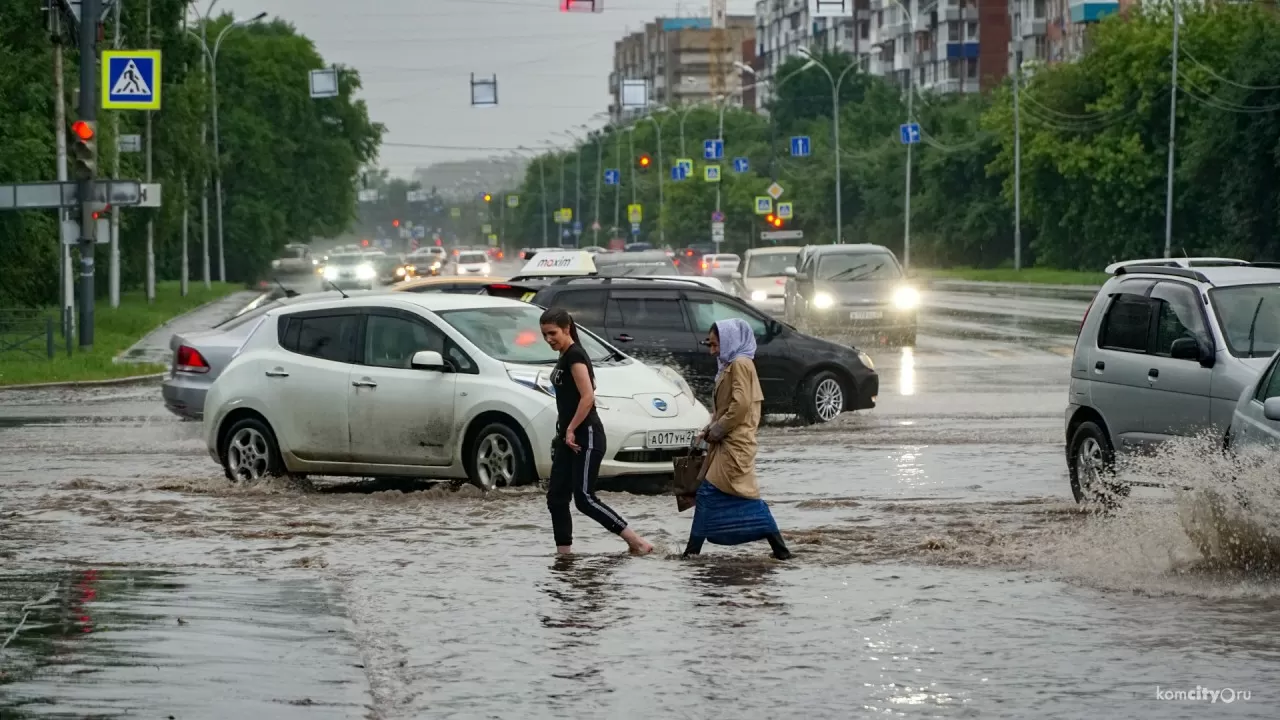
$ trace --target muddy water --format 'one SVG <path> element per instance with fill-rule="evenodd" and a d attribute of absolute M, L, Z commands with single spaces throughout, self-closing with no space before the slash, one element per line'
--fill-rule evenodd
<path fill-rule="evenodd" d="M 228 486 L 205 454 L 197 425 L 166 418 L 153 387 L 56 394 L 0 394 L 0 644 L 0 717 L 513 717 L 864 717 L 1276 717 L 1280 672 L 1280 588 L 1269 570 L 1226 558 L 1206 562 L 1186 524 L 1198 501 L 1147 492 L 1111 517 L 1084 514 L 1069 500 L 1060 440 L 1065 373 L 1079 301 L 1050 303 L 1038 311 L 1043 327 L 1009 313 L 1007 299 L 947 299 L 968 314 L 959 320 L 943 306 L 927 317 L 916 350 L 874 349 L 882 380 L 880 408 L 816 429 L 775 422 L 762 434 L 762 487 L 797 556 L 789 563 L 767 560 L 765 547 L 710 548 L 696 562 L 676 559 L 691 522 L 669 498 L 606 494 L 606 500 L 660 547 L 655 557 L 626 558 L 616 539 L 579 518 L 575 558 L 552 558 L 544 500 L 535 488 L 482 495 L 471 488 L 416 491 L 358 484 Z M 1154 469 L 1189 468 L 1187 474 L 1233 473 L 1251 494 L 1250 509 L 1271 508 L 1249 469 L 1208 467 L 1195 447 L 1178 449 Z M 1200 687 L 1250 692 L 1250 699 L 1162 699 L 1156 693 Z M 967 340 L 972 322 L 986 329 Z"/>

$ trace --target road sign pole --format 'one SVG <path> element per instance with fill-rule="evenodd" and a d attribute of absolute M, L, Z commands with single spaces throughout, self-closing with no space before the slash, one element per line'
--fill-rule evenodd
<path fill-rule="evenodd" d="M 154 235 L 154 212 L 149 212 L 146 228 L 146 296 L 148 303 L 153 303 L 155 299 L 155 285 L 156 281 L 155 270 Z M 146 182 L 151 183 L 153 179 L 153 146 L 152 111 L 146 111 L 146 131 L 145 162 Z M 146 47 L 151 48 L 151 22 L 152 0 L 147 0 L 145 16 L 146 36 Z"/>
<path fill-rule="evenodd" d="M 120 255 L 119 246 L 120 208 L 111 208 L 110 219 L 109 267 L 108 275 L 109 287 L 109 304 L 112 309 L 118 308 L 120 304 Z M 122 48 L 121 20 L 123 0 L 117 0 L 115 5 L 112 47 L 117 50 Z M 112 180 L 120 177 L 120 156 L 119 147 L 113 156 Z M 112 112 L 111 117 L 114 138 L 119 138 L 119 128 L 120 112 Z M 102 87 L 102 93 L 110 92 L 110 87 Z"/>
<path fill-rule="evenodd" d="M 79 344 L 82 350 L 92 349 L 94 341 L 94 248 L 96 223 L 93 217 L 93 187 L 96 173 L 90 172 L 80 180 L 79 202 L 80 206 L 80 311 Z M 101 12 L 100 0 L 83 0 L 81 20 L 79 27 L 79 78 L 80 88 L 78 112 L 80 119 L 96 127 L 97 113 L 97 30 Z"/>

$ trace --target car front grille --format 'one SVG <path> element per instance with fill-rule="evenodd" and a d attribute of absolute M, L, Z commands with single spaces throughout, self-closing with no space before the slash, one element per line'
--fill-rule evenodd
<path fill-rule="evenodd" d="M 671 462 L 677 457 L 686 453 L 685 449 L 658 449 L 654 450 L 642 449 L 635 449 L 631 450 L 622 450 L 617 453 L 614 459 L 619 462 L 638 463 L 648 463 Z"/>

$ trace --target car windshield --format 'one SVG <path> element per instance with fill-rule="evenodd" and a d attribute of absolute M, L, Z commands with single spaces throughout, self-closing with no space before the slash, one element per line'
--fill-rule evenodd
<path fill-rule="evenodd" d="M 465 264 L 482 263 L 486 262 L 487 257 L 484 253 L 470 252 L 464 252 L 459 255 L 458 260 L 459 264 Z"/>
<path fill-rule="evenodd" d="M 281 255 L 281 259 L 301 259 L 305 257 L 307 253 L 306 248 L 294 248 L 286 247 Z"/>
<path fill-rule="evenodd" d="M 367 259 L 361 254 L 340 254 L 329 258 L 329 264 L 341 266 L 351 266 L 360 264 Z"/>
<path fill-rule="evenodd" d="M 796 266 L 798 254 L 785 254 L 771 253 L 751 256 L 748 261 L 746 276 L 750 278 L 767 277 L 780 277 L 785 275 L 786 268 Z"/>
<path fill-rule="evenodd" d="M 554 365 L 559 358 L 558 353 L 550 348 L 543 339 L 539 322 L 542 312 L 541 308 L 532 305 L 523 307 L 502 307 L 444 311 L 437 314 L 486 354 L 499 361 L 525 364 Z M 581 328 L 578 333 L 583 347 L 594 362 L 603 362 L 611 359 L 615 353 Z"/>
<path fill-rule="evenodd" d="M 1280 349 L 1280 285 L 1247 285 L 1215 288 L 1209 291 L 1214 309 L 1231 353 L 1238 357 L 1267 357 Z"/>
<path fill-rule="evenodd" d="M 673 263 L 668 261 L 664 263 L 657 262 L 635 263 L 618 263 L 601 266 L 598 271 L 599 276 L 612 277 L 636 277 L 655 276 L 678 275 L 679 271 Z"/>
<path fill-rule="evenodd" d="M 821 281 L 836 282 L 844 282 L 899 279 L 902 275 L 893 256 L 885 252 L 860 252 L 858 253 L 840 253 L 824 255 L 819 259 L 816 279 Z"/>

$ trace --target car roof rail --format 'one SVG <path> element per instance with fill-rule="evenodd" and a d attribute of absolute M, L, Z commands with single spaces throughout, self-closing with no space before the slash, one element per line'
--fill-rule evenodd
<path fill-rule="evenodd" d="M 578 281 L 589 280 L 598 281 L 604 284 L 609 284 L 615 281 L 631 281 L 661 283 L 688 284 L 704 288 L 708 286 L 696 280 L 680 278 L 645 276 L 605 276 L 593 275 L 561 278 L 550 284 L 555 285 L 567 285 Z"/>
<path fill-rule="evenodd" d="M 1158 266 L 1127 265 L 1115 268 L 1114 275 L 1117 276 L 1136 273 L 1162 275 L 1185 278 L 1211 284 L 1210 280 L 1201 272 L 1194 270 L 1180 267 Z"/>
<path fill-rule="evenodd" d="M 1270 261 L 1260 261 L 1258 262 L 1252 262 L 1248 264 L 1251 267 L 1256 267 L 1266 269 L 1280 269 L 1280 262 Z"/>

